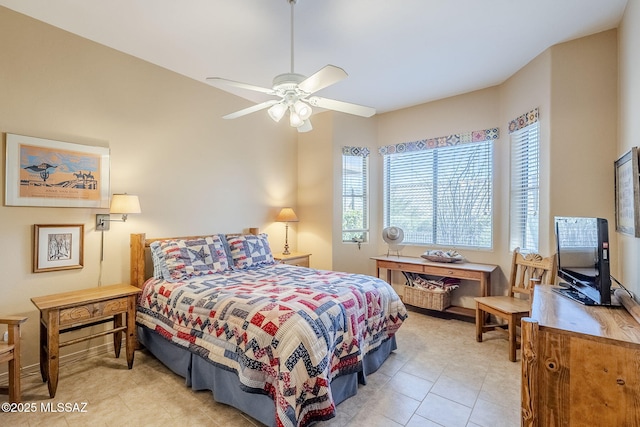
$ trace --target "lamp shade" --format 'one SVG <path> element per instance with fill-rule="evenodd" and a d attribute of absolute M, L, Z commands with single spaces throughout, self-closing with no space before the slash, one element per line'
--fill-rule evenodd
<path fill-rule="evenodd" d="M 312 112 L 312 111 L 311 107 L 307 104 L 299 100 L 294 103 L 294 110 L 303 121 L 307 119 L 311 116 Z"/>
<path fill-rule="evenodd" d="M 302 125 L 297 128 L 298 132 L 302 133 L 311 131 L 313 128 L 311 123 L 309 119 L 308 119 L 304 121 Z"/>
<path fill-rule="evenodd" d="M 276 219 L 277 222 L 299 222 L 298 218 L 293 209 L 289 207 L 286 207 L 281 210 Z"/>
<path fill-rule="evenodd" d="M 141 213 L 141 210 L 138 197 L 137 195 L 123 194 L 113 194 L 112 197 L 110 207 L 110 213 L 119 214 L 126 214 Z"/>
<path fill-rule="evenodd" d="M 290 126 L 294 127 L 298 127 L 302 126 L 303 122 L 304 122 L 302 118 L 297 114 L 293 108 L 290 108 Z"/>
<path fill-rule="evenodd" d="M 280 102 L 279 102 L 268 109 L 268 113 L 271 118 L 276 122 L 279 122 L 285 113 L 287 109 L 287 107 L 284 103 Z"/>

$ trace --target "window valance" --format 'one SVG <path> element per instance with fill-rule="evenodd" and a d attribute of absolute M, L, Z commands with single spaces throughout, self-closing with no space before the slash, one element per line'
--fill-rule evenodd
<path fill-rule="evenodd" d="M 456 134 L 410 142 L 379 147 L 379 154 L 383 155 L 387 155 L 408 152 L 425 150 L 476 142 L 481 142 L 499 139 L 499 128 L 492 128 L 490 129 L 480 130 Z"/>
<path fill-rule="evenodd" d="M 355 156 L 368 157 L 370 153 L 370 149 L 366 147 L 344 146 L 342 148 L 342 154 L 346 156 Z"/>
<path fill-rule="evenodd" d="M 509 122 L 508 128 L 510 133 L 512 133 L 534 123 L 538 122 L 539 115 L 538 108 L 536 108 L 524 114 Z"/>

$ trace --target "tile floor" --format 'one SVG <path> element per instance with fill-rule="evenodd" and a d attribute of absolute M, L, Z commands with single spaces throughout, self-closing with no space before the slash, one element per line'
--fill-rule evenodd
<path fill-rule="evenodd" d="M 474 324 L 463 321 L 442 319 L 411 311 L 409 317 L 398 333 L 398 348 L 378 371 L 368 378 L 368 385 L 360 387 L 358 394 L 339 405 L 335 419 L 316 424 L 317 427 L 468 426 L 520 426 L 520 362 L 513 363 L 508 361 L 506 340 L 500 335 L 487 334 L 484 343 L 476 343 Z M 193 426 L 263 426 L 231 407 L 214 402 L 209 391 L 193 392 L 184 385 L 184 380 L 171 372 L 145 351 L 138 351 L 132 371 L 127 369 L 124 354 L 116 360 L 111 353 L 91 357 L 84 360 L 64 363 L 61 367 L 56 399 L 49 399 L 46 384 L 42 383 L 39 373 L 23 376 L 23 402 L 36 405 L 37 413 L 0 413 L 0 426 L 155 426 L 170 425 Z M 87 403 L 84 413 L 41 412 L 41 404 L 54 403 Z M 2 395 L 0 402 L 7 402 L 7 396 Z"/>

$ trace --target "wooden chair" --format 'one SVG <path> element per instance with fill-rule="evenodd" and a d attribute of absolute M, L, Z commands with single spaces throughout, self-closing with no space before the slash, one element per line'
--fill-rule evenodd
<path fill-rule="evenodd" d="M 523 317 L 529 316 L 531 303 L 531 298 L 534 286 L 541 283 L 554 284 L 556 276 L 556 256 L 543 258 L 540 254 L 528 254 L 524 257 L 519 251 L 518 247 L 513 252 L 512 264 L 509 283 L 510 287 L 508 296 L 492 296 L 475 298 L 476 304 L 476 341 L 482 342 L 484 332 L 495 330 L 504 330 L 506 325 L 508 331 L 509 351 L 509 360 L 516 362 L 516 350 L 520 347 L 517 335 L 517 329 Z M 507 324 L 484 324 L 488 314 L 492 314 L 497 318 L 505 320 Z"/>
<path fill-rule="evenodd" d="M 9 383 L 8 387 L 0 387 L 0 392 L 9 395 L 9 401 L 13 403 L 17 403 L 21 401 L 20 382 L 20 325 L 27 320 L 27 317 L 15 316 L 8 316 L 4 317 L 0 317 L 0 324 L 4 324 L 8 325 L 8 342 L 0 341 L 0 363 L 8 362 L 9 366 Z"/>

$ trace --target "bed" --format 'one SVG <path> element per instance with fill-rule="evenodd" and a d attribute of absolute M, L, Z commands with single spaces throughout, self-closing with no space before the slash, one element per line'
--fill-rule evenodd
<path fill-rule="evenodd" d="M 136 321 L 138 341 L 171 370 L 185 378 L 186 385 L 196 390 L 211 390 L 216 401 L 231 405 L 268 426 L 302 426 L 335 417 L 336 405 L 357 393 L 358 384 L 366 384 L 366 376 L 378 369 L 396 347 L 395 333 L 407 316 L 406 308 L 391 286 L 383 280 L 370 276 L 328 271 L 277 263 L 273 259 L 266 234 L 236 234 L 147 239 L 145 234 L 131 234 L 131 283 L 143 290 L 138 301 Z"/>

